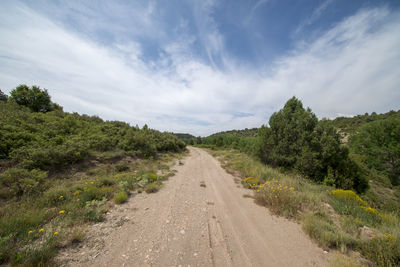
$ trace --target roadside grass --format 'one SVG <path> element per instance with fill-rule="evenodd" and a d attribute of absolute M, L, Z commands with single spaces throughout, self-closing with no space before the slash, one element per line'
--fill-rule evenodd
<path fill-rule="evenodd" d="M 245 154 L 232 150 L 217 150 L 213 149 L 208 151 L 221 161 L 221 165 L 229 172 L 241 177 L 241 182 L 244 187 L 254 190 L 255 202 L 268 208 L 273 213 L 302 223 L 303 230 L 325 250 L 340 251 L 344 256 L 353 251 L 359 252 L 363 257 L 380 266 L 400 266 L 400 217 L 397 209 L 389 204 L 379 201 L 380 206 L 375 205 L 377 199 L 381 198 L 378 191 L 368 192 L 363 196 L 359 196 L 354 191 L 337 189 L 332 187 L 314 183 L 294 173 L 289 173 L 267 166 Z M 332 265 L 338 264 L 350 266 L 357 265 L 357 260 L 348 256 L 338 257 Z M 383 210 L 377 207 L 386 207 Z M 397 195 L 394 191 L 392 195 Z"/>
<path fill-rule="evenodd" d="M 86 229 L 90 224 L 103 221 L 108 210 L 113 204 L 111 200 L 118 204 L 126 202 L 131 192 L 138 191 L 155 192 L 161 188 L 163 181 L 174 175 L 170 168 L 174 163 L 183 157 L 185 153 L 177 154 L 170 153 L 162 154 L 156 159 L 137 159 L 105 152 L 95 165 L 88 164 L 89 167 L 69 170 L 65 173 L 55 173 L 37 183 L 36 180 L 30 180 L 27 173 L 25 180 L 26 190 L 30 190 L 29 184 L 38 192 L 26 194 L 10 199 L 0 198 L 0 263 L 10 263 L 14 266 L 46 266 L 55 264 L 52 260 L 59 248 L 78 243 L 84 239 Z M 7 174 L 10 179 L 19 178 Z M 32 173 L 37 176 L 42 174 Z"/>

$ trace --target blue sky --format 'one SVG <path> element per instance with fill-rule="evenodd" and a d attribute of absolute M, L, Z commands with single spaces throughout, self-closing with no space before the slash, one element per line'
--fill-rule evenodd
<path fill-rule="evenodd" d="M 400 109 L 400 1 L 291 0 L 227 1 L 217 0 L 195 1 L 26 1 L 2 0 L 0 7 L 0 88 L 7 93 L 19 84 L 38 85 L 49 90 L 53 100 L 63 106 L 64 110 L 96 115 L 109 120 L 120 120 L 161 130 L 206 135 L 223 130 L 257 127 L 267 122 L 270 115 L 281 108 L 287 99 L 296 95 L 320 117 L 349 116 L 373 111 L 382 112 Z"/>

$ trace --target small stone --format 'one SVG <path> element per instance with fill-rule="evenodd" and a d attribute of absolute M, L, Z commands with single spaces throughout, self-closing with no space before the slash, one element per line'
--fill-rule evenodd
<path fill-rule="evenodd" d="M 325 254 L 328 254 L 328 251 L 324 251 Z"/>
<path fill-rule="evenodd" d="M 196 253 L 192 254 L 196 257 L 198 254 Z"/>
<path fill-rule="evenodd" d="M 180 232 L 180 234 L 184 235 L 185 234 L 185 230 L 183 228 Z"/>

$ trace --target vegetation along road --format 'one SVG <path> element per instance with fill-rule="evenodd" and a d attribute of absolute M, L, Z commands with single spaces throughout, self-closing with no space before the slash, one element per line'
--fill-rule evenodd
<path fill-rule="evenodd" d="M 133 197 L 126 203 L 110 211 L 105 222 L 92 226 L 88 232 L 89 239 L 79 248 L 69 248 L 59 254 L 58 260 L 66 262 L 66 266 L 84 266 L 88 264 L 95 266 L 321 266 L 325 264 L 327 256 L 322 249 L 317 247 L 302 231 L 300 225 L 283 218 L 270 215 L 267 209 L 255 204 L 252 198 L 242 197 L 250 192 L 235 182 L 235 178 L 222 169 L 218 161 L 202 149 L 189 147 L 190 154 L 183 163 L 176 166 L 177 174 L 168 181 L 163 189 L 156 194 L 139 194 Z M 111 220 L 119 220 L 115 227 L 111 225 Z"/>

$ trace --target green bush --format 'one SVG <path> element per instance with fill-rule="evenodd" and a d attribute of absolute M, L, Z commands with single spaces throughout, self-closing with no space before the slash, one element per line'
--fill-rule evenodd
<path fill-rule="evenodd" d="M 160 189 L 162 185 L 158 183 L 154 182 L 152 183 L 150 183 L 145 186 L 144 189 L 146 193 L 154 193 L 158 191 Z"/>
<path fill-rule="evenodd" d="M 129 171 L 129 166 L 125 163 L 122 163 L 115 165 L 115 170 L 118 172 L 122 172 Z"/>
<path fill-rule="evenodd" d="M 351 137 L 351 147 L 354 152 L 364 156 L 364 160 L 368 167 L 373 168 L 388 175 L 393 185 L 400 185 L 400 119 L 386 119 L 388 120 L 375 121 L 362 126 L 357 134 Z"/>
<path fill-rule="evenodd" d="M 57 186 L 51 188 L 44 193 L 44 198 L 47 205 L 51 206 L 55 206 L 59 204 L 63 203 L 69 199 L 70 197 L 70 191 L 64 186 Z"/>
<path fill-rule="evenodd" d="M 0 174 L 0 186 L 4 189 L 3 193 L 3 197 L 10 198 L 15 197 L 20 197 L 25 194 L 27 195 L 41 192 L 45 188 L 43 188 L 42 184 L 47 177 L 47 172 L 39 170 L 29 170 L 18 168 L 11 168 Z"/>
<path fill-rule="evenodd" d="M 122 191 L 117 193 L 114 196 L 114 202 L 117 204 L 121 204 L 126 202 L 128 198 L 128 196 L 126 192 Z"/>

